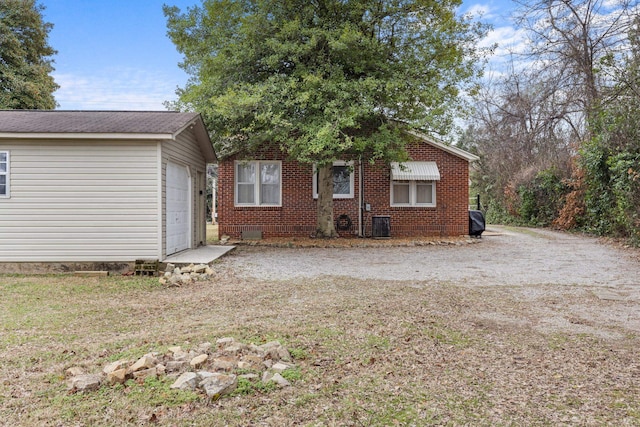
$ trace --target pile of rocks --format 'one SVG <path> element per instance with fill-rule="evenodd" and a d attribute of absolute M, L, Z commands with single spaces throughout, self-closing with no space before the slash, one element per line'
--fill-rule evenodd
<path fill-rule="evenodd" d="M 254 344 L 244 344 L 230 337 L 217 340 L 215 346 L 210 343 L 204 343 L 189 351 L 184 350 L 179 346 L 170 347 L 165 354 L 153 353 L 146 354 L 134 362 L 123 360 L 116 361 L 104 366 L 101 374 L 86 374 L 79 366 L 67 369 L 69 391 L 94 391 L 104 384 L 123 384 L 130 379 L 141 379 L 164 376 L 175 378 L 175 382 L 171 385 L 172 389 L 199 391 L 204 392 L 209 398 L 216 399 L 235 390 L 239 378 L 244 378 L 250 381 L 274 382 L 281 387 L 290 386 L 289 382 L 281 375 L 282 371 L 296 367 L 288 350 L 277 341 L 270 342 L 259 346 Z M 237 374 L 238 369 L 245 373 Z"/>
<path fill-rule="evenodd" d="M 160 284 L 168 286 L 178 286 L 187 285 L 199 280 L 205 280 L 211 277 L 214 273 L 214 272 L 209 265 L 203 264 L 196 265 L 192 264 L 181 267 L 177 267 L 173 264 L 169 263 L 166 266 L 164 274 L 159 280 Z"/>

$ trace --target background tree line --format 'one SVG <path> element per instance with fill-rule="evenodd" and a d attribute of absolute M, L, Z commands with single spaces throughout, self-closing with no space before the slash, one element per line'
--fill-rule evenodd
<path fill-rule="evenodd" d="M 58 88 L 51 74 L 54 70 L 52 57 L 56 52 L 48 43 L 48 36 L 53 24 L 44 21 L 42 16 L 43 6 L 36 3 L 36 0 L 0 0 L 0 109 L 52 109 L 57 106 L 53 94 Z"/>
<path fill-rule="evenodd" d="M 528 34 L 527 53 L 515 55 L 510 70 L 486 84 L 474 99 L 475 107 L 472 123 L 461 135 L 459 144 L 481 156 L 473 174 L 473 188 L 483 196 L 489 221 L 584 230 L 595 234 L 627 237 L 640 244 L 640 91 L 640 36 L 637 0 L 605 0 L 546 0 L 534 2 L 523 2 L 517 13 L 516 24 Z"/>

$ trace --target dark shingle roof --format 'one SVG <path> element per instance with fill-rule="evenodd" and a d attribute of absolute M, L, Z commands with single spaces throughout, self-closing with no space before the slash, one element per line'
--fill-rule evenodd
<path fill-rule="evenodd" d="M 166 111 L 74 111 L 52 110 L 0 110 L 0 133 L 112 133 L 135 134 L 173 134 L 181 129 L 197 117 L 199 113 L 186 113 Z"/>

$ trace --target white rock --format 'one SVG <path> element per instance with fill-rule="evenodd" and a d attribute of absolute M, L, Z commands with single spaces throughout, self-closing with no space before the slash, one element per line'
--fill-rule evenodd
<path fill-rule="evenodd" d="M 102 377 L 99 375 L 90 374 L 86 375 L 81 375 L 72 377 L 68 382 L 68 387 L 70 390 L 87 391 L 94 391 L 99 389 L 101 383 Z"/>
<path fill-rule="evenodd" d="M 108 373 L 107 376 L 107 382 L 110 384 L 121 384 L 125 382 L 127 378 L 127 371 L 125 368 L 121 368 Z"/>
<path fill-rule="evenodd" d="M 279 360 L 287 362 L 291 362 L 293 360 L 292 359 L 288 350 L 284 346 L 280 346 L 277 350 L 278 358 Z"/>
<path fill-rule="evenodd" d="M 237 367 L 238 360 L 232 357 L 222 357 L 218 357 L 213 360 L 213 369 L 217 371 L 230 371 Z"/>
<path fill-rule="evenodd" d="M 108 375 L 110 373 L 120 369 L 124 368 L 129 362 L 125 360 L 119 360 L 108 364 L 104 367 L 102 371 L 103 373 Z"/>
<path fill-rule="evenodd" d="M 268 380 L 276 383 L 282 388 L 283 387 L 287 387 L 291 385 L 287 380 L 278 373 L 276 373 Z"/>
<path fill-rule="evenodd" d="M 184 369 L 187 365 L 187 364 L 186 360 L 179 360 L 175 361 L 171 361 L 167 362 L 166 367 L 166 372 L 172 373 L 173 372 L 178 372 Z"/>
<path fill-rule="evenodd" d="M 184 372 L 170 387 L 171 389 L 190 390 L 195 390 L 197 382 L 197 374 L 193 372 Z"/>
<path fill-rule="evenodd" d="M 199 366 L 203 364 L 208 358 L 208 355 L 206 354 L 201 354 L 191 359 L 190 364 L 194 368 Z"/>
<path fill-rule="evenodd" d="M 282 362 L 278 362 L 274 364 L 273 365 L 270 369 L 276 372 L 280 373 L 288 369 L 292 368 L 292 366 L 288 364 Z"/>
<path fill-rule="evenodd" d="M 157 368 L 155 367 L 151 367 L 153 368 L 145 369 L 133 372 L 134 379 L 135 378 L 142 378 L 153 377 L 157 377 L 158 373 L 157 372 Z"/>
<path fill-rule="evenodd" d="M 207 396 L 213 399 L 217 399 L 222 395 L 230 393 L 237 387 L 237 379 L 236 375 L 229 375 L 214 373 L 212 376 L 205 379 L 200 383 L 200 387 L 206 392 Z"/>
<path fill-rule="evenodd" d="M 199 382 L 214 375 L 212 372 L 204 371 L 199 371 L 197 372 L 198 380 Z"/>
<path fill-rule="evenodd" d="M 145 355 L 133 364 L 127 371 L 131 373 L 138 371 L 155 367 L 157 363 L 157 359 L 149 355 Z"/>
<path fill-rule="evenodd" d="M 204 342 L 197 347 L 197 351 L 204 353 L 208 351 L 212 347 L 212 343 L 208 342 Z"/>
<path fill-rule="evenodd" d="M 180 286 L 181 282 L 181 276 L 177 275 L 174 275 L 169 278 L 169 282 L 171 285 Z"/>
<path fill-rule="evenodd" d="M 244 361 L 239 361 L 237 365 L 238 367 L 238 369 L 251 369 L 252 365 L 251 363 Z"/>

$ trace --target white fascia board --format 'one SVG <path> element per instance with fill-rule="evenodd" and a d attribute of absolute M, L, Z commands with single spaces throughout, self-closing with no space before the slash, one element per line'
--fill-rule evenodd
<path fill-rule="evenodd" d="M 470 162 L 476 161 L 480 159 L 479 157 L 473 154 L 459 148 L 436 141 L 432 138 L 423 134 L 413 131 L 408 131 L 408 133 L 422 140 L 427 143 L 443 150 L 458 157 L 462 158 Z"/>
<path fill-rule="evenodd" d="M 172 138 L 172 139 L 176 139 L 179 134 L 180 134 L 188 128 L 191 127 L 195 126 L 198 119 L 197 115 L 196 117 L 195 117 L 184 125 L 175 132 L 173 133 Z"/>
<path fill-rule="evenodd" d="M 71 140 L 87 140 L 91 139 L 100 140 L 173 140 L 173 135 L 164 133 L 160 134 L 120 133 L 28 133 L 0 132 L 0 139 L 32 139 Z"/>

